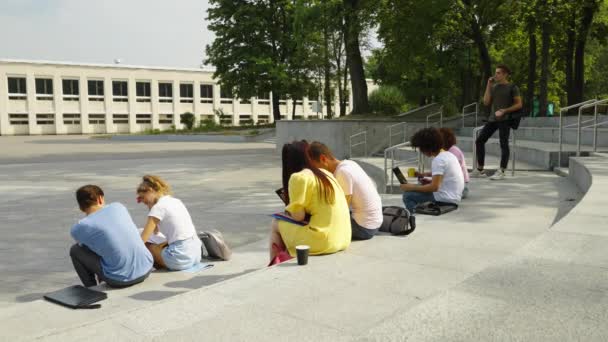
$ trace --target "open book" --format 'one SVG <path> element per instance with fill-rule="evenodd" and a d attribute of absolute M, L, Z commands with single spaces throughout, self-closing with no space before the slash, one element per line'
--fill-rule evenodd
<path fill-rule="evenodd" d="M 153 234 L 148 238 L 147 242 L 155 244 L 161 244 L 167 242 L 167 238 L 160 232 Z M 143 230 L 143 228 L 138 228 L 140 235 L 142 234 Z"/>

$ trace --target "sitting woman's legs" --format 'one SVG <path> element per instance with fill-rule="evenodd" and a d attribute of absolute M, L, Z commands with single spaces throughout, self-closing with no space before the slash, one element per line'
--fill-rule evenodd
<path fill-rule="evenodd" d="M 274 219 L 273 220 L 271 226 L 271 230 L 269 242 L 269 256 L 271 261 L 273 260 L 276 255 L 278 251 L 276 251 L 273 247 L 273 245 L 276 245 L 280 250 L 284 250 L 286 248 L 282 238 L 279 232 L 279 227 L 278 220 Z"/>
<path fill-rule="evenodd" d="M 433 193 L 429 192 L 421 192 L 412 191 L 408 192 L 403 192 L 403 201 L 410 214 L 413 215 L 415 214 L 415 209 L 418 204 L 426 202 L 435 202 L 434 198 Z"/>
<path fill-rule="evenodd" d="M 159 268 L 165 268 L 167 267 L 162 257 L 162 253 L 163 249 L 167 247 L 169 243 L 165 242 L 161 244 L 157 244 L 147 243 L 146 245 L 153 257 L 154 263 L 154 267 L 158 269 Z"/>

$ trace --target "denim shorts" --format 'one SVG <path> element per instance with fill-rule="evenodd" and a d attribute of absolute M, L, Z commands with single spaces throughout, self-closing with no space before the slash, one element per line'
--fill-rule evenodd
<path fill-rule="evenodd" d="M 201 248 L 202 242 L 197 236 L 189 239 L 175 241 L 162 250 L 161 255 L 164 262 L 168 269 L 173 270 L 184 270 L 190 268 L 201 261 Z"/>

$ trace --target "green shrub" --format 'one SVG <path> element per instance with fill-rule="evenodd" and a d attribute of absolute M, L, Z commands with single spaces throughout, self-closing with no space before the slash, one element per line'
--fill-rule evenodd
<path fill-rule="evenodd" d="M 185 125 L 186 129 L 191 131 L 194 126 L 195 121 L 195 117 L 193 113 L 187 112 L 180 115 L 180 123 L 184 125 Z"/>
<path fill-rule="evenodd" d="M 405 99 L 401 91 L 397 87 L 391 86 L 382 86 L 372 92 L 369 96 L 369 103 L 371 108 L 374 113 L 379 113 L 392 115 L 400 113 L 401 108 L 405 103 Z"/>

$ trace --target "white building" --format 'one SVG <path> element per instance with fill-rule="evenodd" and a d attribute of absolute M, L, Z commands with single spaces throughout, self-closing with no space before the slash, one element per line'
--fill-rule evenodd
<path fill-rule="evenodd" d="M 37 61 L 0 60 L 0 135 L 79 134 L 106 133 L 129 133 L 140 132 L 150 129 L 169 129 L 173 125 L 180 128 L 180 114 L 187 112 L 195 114 L 196 122 L 208 119 L 219 121 L 213 110 L 223 109 L 225 123 L 235 125 L 244 122 L 267 123 L 273 121 L 270 95 L 244 100 L 235 99 L 229 92 L 222 90 L 212 77 L 212 71 L 197 69 L 150 67 L 116 65 L 65 63 Z M 319 116 L 313 110 L 315 101 L 304 99 L 296 101 L 296 114 L 292 118 L 292 100 L 281 100 L 281 115 L 287 119 L 305 119 Z M 334 100 L 334 113 L 339 113 L 339 104 Z"/>

